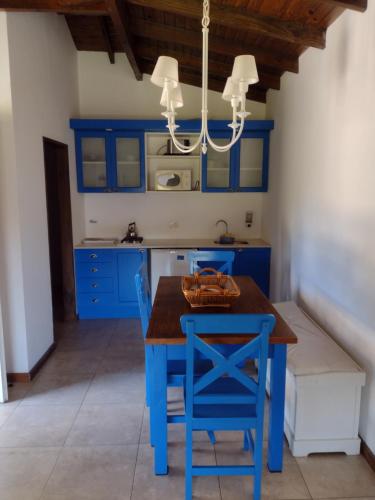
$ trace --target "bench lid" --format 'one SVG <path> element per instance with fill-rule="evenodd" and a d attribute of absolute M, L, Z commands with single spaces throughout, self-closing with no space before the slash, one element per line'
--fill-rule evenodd
<path fill-rule="evenodd" d="M 296 375 L 310 375 L 328 373 L 346 372 L 353 373 L 363 373 L 360 368 L 341 347 L 292 301 L 273 304 L 275 308 L 287 323 L 298 338 L 298 344 L 288 346 L 288 369 Z"/>

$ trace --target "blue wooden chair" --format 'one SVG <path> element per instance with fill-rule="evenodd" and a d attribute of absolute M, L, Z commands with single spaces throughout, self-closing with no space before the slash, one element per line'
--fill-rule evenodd
<path fill-rule="evenodd" d="M 135 282 L 140 312 L 142 332 L 144 338 L 146 337 L 152 308 L 151 301 L 151 294 L 146 263 L 142 263 L 135 277 Z M 186 367 L 186 351 L 185 346 L 168 346 L 167 353 L 167 383 L 168 387 L 184 387 L 185 383 Z M 146 404 L 150 407 L 152 392 L 152 346 L 145 345 L 145 368 L 146 390 Z M 197 367 L 198 373 L 202 374 L 208 371 L 212 368 L 212 361 L 207 359 L 200 360 Z M 185 423 L 185 415 L 170 415 L 168 418 L 168 423 Z M 215 443 L 215 438 L 213 432 L 208 433 L 211 442 Z M 150 438 L 152 445 L 152 435 Z"/>
<path fill-rule="evenodd" d="M 232 251 L 190 251 L 188 254 L 189 263 L 190 267 L 190 273 L 192 274 L 201 270 L 199 263 L 206 262 L 210 264 L 206 267 L 213 267 L 219 271 L 231 275 L 232 271 L 233 264 L 235 257 L 235 253 Z M 217 267 L 216 265 L 217 263 L 223 263 Z"/>
<path fill-rule="evenodd" d="M 182 329 L 187 337 L 187 365 L 185 407 L 186 415 L 186 500 L 192 499 L 192 476 L 223 475 L 254 475 L 254 500 L 261 500 L 262 448 L 266 373 L 269 342 L 269 336 L 275 324 L 275 319 L 273 315 L 192 314 L 181 316 Z M 254 462 L 250 465 L 228 466 L 205 466 L 193 465 L 192 460 L 193 430 L 205 430 L 244 431 L 244 450 L 250 450 Z M 198 334 L 210 335 L 220 333 L 231 334 L 246 333 L 257 334 L 247 344 L 239 346 L 236 351 L 228 356 L 221 354 L 214 346 L 205 342 Z M 214 362 L 214 368 L 202 376 L 197 373 L 195 367 L 197 353 L 202 353 Z M 238 365 L 250 356 L 258 361 L 258 375 L 257 380 L 240 369 Z M 252 434 L 251 430 L 255 430 L 255 440 Z"/>

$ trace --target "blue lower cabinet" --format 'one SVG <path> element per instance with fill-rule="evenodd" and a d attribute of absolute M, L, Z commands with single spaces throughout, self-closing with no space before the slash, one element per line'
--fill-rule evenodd
<path fill-rule="evenodd" d="M 267 248 L 235 249 L 236 254 L 233 269 L 233 275 L 247 275 L 252 278 L 267 297 L 269 297 L 270 273 L 271 248 Z"/>
<path fill-rule="evenodd" d="M 77 314 L 80 319 L 115 318 L 139 317 L 139 311 L 134 281 L 135 274 L 142 263 L 147 260 L 147 251 L 143 249 L 112 249 L 98 250 L 76 249 L 75 253 L 77 306 Z"/>
<path fill-rule="evenodd" d="M 232 249 L 235 253 L 235 259 L 233 265 L 233 275 L 246 275 L 252 278 L 267 297 L 269 296 L 270 268 L 271 248 L 267 247 L 260 248 L 242 248 Z M 217 267 L 218 263 L 212 262 L 205 262 L 203 267 Z M 230 249 L 224 248 L 218 249 L 216 251 L 227 251 Z M 211 250 L 213 249 L 202 248 L 198 250 Z"/>

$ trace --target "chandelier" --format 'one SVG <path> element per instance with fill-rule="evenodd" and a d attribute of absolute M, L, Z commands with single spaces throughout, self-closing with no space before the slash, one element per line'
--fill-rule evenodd
<path fill-rule="evenodd" d="M 195 144 L 187 146 L 178 141 L 175 132 L 179 126 L 176 122 L 176 110 L 184 105 L 178 75 L 178 59 L 166 56 L 159 56 L 150 81 L 163 89 L 160 104 L 167 109 L 161 113 L 167 120 L 167 126 L 174 144 L 179 151 L 186 154 L 191 153 L 200 145 L 203 154 L 207 153 L 208 144 L 215 150 L 219 152 L 226 152 L 238 141 L 243 131 L 246 117 L 250 115 L 246 110 L 246 95 L 249 85 L 259 82 L 255 59 L 253 55 L 240 55 L 235 57 L 232 74 L 227 80 L 222 96 L 225 101 L 230 101 L 232 108 L 232 122 L 227 125 L 232 129 L 232 137 L 228 144 L 221 146 L 214 143 L 209 134 L 208 127 L 208 104 L 207 100 L 208 86 L 208 39 L 210 19 L 209 14 L 209 0 L 203 0 L 202 35 L 202 50 L 203 54 L 202 61 L 202 121 L 200 134 Z"/>

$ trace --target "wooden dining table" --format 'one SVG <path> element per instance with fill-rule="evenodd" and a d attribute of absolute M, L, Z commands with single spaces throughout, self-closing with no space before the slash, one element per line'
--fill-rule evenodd
<path fill-rule="evenodd" d="M 168 424 L 167 405 L 167 352 L 168 346 L 185 346 L 186 338 L 181 330 L 180 319 L 182 315 L 191 313 L 248 314 L 273 314 L 276 318 L 276 325 L 270 337 L 269 357 L 270 361 L 270 380 L 269 391 L 270 395 L 269 418 L 268 451 L 268 467 L 271 472 L 281 472 L 283 467 L 283 441 L 286 367 L 287 355 L 287 345 L 297 343 L 297 338 L 253 280 L 247 276 L 235 276 L 234 278 L 241 291 L 240 296 L 230 308 L 198 308 L 192 309 L 186 300 L 182 292 L 181 277 L 160 277 L 145 342 L 152 350 L 151 384 L 152 392 L 150 411 L 152 442 L 154 449 L 154 470 L 156 475 L 168 474 L 168 439 L 167 428 Z M 212 344 L 220 344 L 239 345 L 248 342 L 251 335 L 247 334 L 211 335 L 203 339 Z"/>

